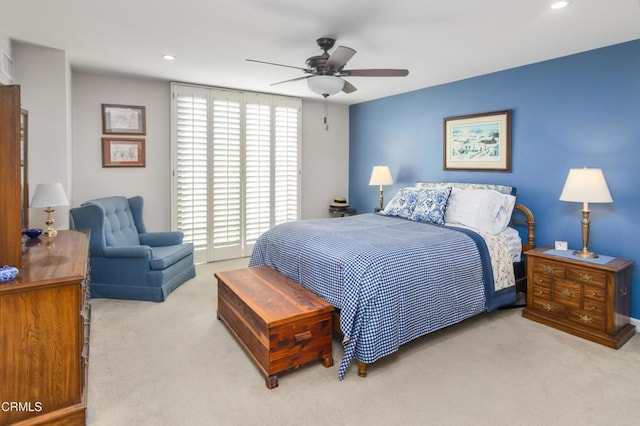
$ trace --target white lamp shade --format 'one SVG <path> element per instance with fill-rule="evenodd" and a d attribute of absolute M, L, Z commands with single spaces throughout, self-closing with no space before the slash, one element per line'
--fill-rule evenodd
<path fill-rule="evenodd" d="M 308 87 L 315 93 L 325 96 L 331 95 L 335 95 L 343 89 L 344 85 L 344 80 L 338 77 L 330 75 L 316 75 L 307 79 Z"/>
<path fill-rule="evenodd" d="M 393 184 L 393 179 L 390 170 L 388 166 L 374 166 L 371 175 L 369 185 L 389 185 Z"/>
<path fill-rule="evenodd" d="M 62 186 L 60 183 L 48 183 L 44 184 L 38 184 L 31 202 L 30 207 L 44 207 L 65 206 L 69 204 L 66 195 Z"/>
<path fill-rule="evenodd" d="M 590 169 L 585 167 L 581 169 L 570 169 L 564 187 L 560 196 L 560 201 L 591 203 L 612 203 L 613 201 L 610 193 L 603 173 L 601 169 Z"/>

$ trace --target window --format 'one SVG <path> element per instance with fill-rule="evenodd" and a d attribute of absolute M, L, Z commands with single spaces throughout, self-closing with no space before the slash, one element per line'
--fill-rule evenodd
<path fill-rule="evenodd" d="M 300 206 L 300 121 L 301 99 L 184 85 L 173 83 L 172 87 L 173 159 L 173 206 L 172 217 L 174 228 L 185 233 L 185 241 L 194 243 L 197 262 L 220 260 L 250 255 L 256 240 L 265 231 L 276 224 L 299 219 Z"/>

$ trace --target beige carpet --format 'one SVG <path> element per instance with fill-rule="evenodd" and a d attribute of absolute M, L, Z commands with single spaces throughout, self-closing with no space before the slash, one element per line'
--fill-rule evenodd
<path fill-rule="evenodd" d="M 369 378 L 359 378 L 355 366 L 350 368 L 344 381 L 337 380 L 337 367 L 343 354 L 340 344 L 334 340 L 334 366 L 327 369 L 318 362 L 280 376 L 279 387 L 268 391 L 260 373 L 221 322 L 216 319 L 216 287 L 213 272 L 246 266 L 246 259 L 197 266 L 197 277 L 181 286 L 163 303 L 93 299 L 92 311 L 88 406 L 88 424 L 98 426 L 155 425 L 474 425 L 637 425 L 640 417 L 640 337 L 635 336 L 618 351 L 564 333 L 522 318 L 520 309 L 506 310 L 482 315 L 412 342 L 369 368 Z"/>

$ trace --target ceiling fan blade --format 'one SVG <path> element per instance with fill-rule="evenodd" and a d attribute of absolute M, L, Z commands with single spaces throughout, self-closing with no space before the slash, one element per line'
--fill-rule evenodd
<path fill-rule="evenodd" d="M 270 84 L 270 86 L 272 86 L 290 82 L 306 79 L 307 79 L 313 76 L 311 75 L 308 75 L 300 77 L 286 80 Z"/>
<path fill-rule="evenodd" d="M 356 70 L 341 70 L 340 75 L 350 76 L 367 77 L 403 77 L 408 75 L 409 71 L 405 69 L 360 69 Z"/>
<path fill-rule="evenodd" d="M 356 91 L 357 89 L 357 88 L 347 81 L 345 79 L 344 85 L 342 91 L 345 93 L 352 93 Z"/>
<path fill-rule="evenodd" d="M 337 71 L 344 67 L 347 62 L 355 55 L 356 51 L 348 47 L 343 46 L 339 46 L 330 56 L 325 65 L 325 69 L 332 69 Z"/>
<path fill-rule="evenodd" d="M 278 66 L 292 68 L 302 70 L 306 72 L 308 72 L 310 71 L 306 68 L 281 64 L 263 61 L 250 59 L 246 59 L 246 61 L 260 63 Z"/>

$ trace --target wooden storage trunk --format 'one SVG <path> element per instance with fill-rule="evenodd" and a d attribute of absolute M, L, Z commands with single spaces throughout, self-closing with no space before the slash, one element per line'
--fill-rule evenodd
<path fill-rule="evenodd" d="M 321 298 L 269 267 L 263 265 L 255 267 L 215 273 L 218 283 L 218 303 L 217 318 L 224 322 L 253 359 L 265 377 L 267 387 L 271 389 L 279 384 L 277 374 L 321 358 L 324 366 L 329 367 L 333 365 L 332 349 L 332 317 L 333 307 Z"/>

